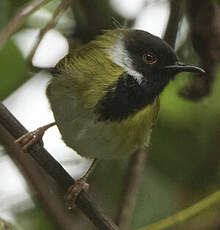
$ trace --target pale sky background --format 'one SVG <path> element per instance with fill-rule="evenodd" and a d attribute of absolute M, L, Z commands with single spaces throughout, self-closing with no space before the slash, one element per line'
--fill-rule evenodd
<path fill-rule="evenodd" d="M 53 121 L 53 116 L 51 111 L 45 94 L 45 90 L 50 77 L 47 73 L 41 72 L 36 75 L 18 89 L 3 102 L 8 108 L 28 130 L 33 130 L 41 126 Z M 7 155 L 2 155 L 0 150 L 0 166 L 1 170 L 0 179 L 2 185 L 5 184 L 0 189 L 0 217 L 4 218 L 13 222 L 14 221 L 12 210 L 15 206 L 18 207 L 28 208 L 33 204 L 27 191 L 27 185 L 18 171 Z M 169 8 L 167 2 L 163 0 L 152 1 L 146 6 L 146 0 L 111 0 L 114 8 L 125 16 L 130 17 L 137 17 L 135 28 L 142 29 L 152 33 L 161 37 L 166 26 L 169 14 Z M 75 178 L 83 174 L 89 166 L 90 161 L 82 158 L 75 153 L 64 144 L 56 127 L 53 127 L 47 131 L 44 137 L 44 146 L 71 174 Z M 46 35 L 42 41 L 33 59 L 33 65 L 44 67 L 54 66 L 61 58 L 67 54 L 68 50 L 68 45 L 66 40 L 60 33 L 55 30 L 51 30 Z M 21 49 L 25 57 L 33 46 L 39 30 L 25 30 L 13 37 Z M 47 21 L 50 17 L 47 12 L 43 10 L 34 14 L 34 17 L 43 16 Z M 185 38 L 182 32 L 179 41 Z M 187 25 L 185 22 L 183 28 L 187 30 Z M 66 18 L 60 20 L 61 24 Z M 20 203 L 24 204 L 19 206 Z"/>

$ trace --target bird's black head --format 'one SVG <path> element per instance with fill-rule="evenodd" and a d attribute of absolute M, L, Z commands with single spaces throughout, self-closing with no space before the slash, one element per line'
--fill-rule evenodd
<path fill-rule="evenodd" d="M 123 36 L 119 38 L 114 46 L 109 53 L 116 64 L 117 64 L 123 68 L 124 72 L 115 84 L 109 87 L 107 93 L 99 102 L 96 107 L 96 111 L 99 113 L 99 120 L 122 120 L 126 118 L 130 115 L 134 114 L 146 106 L 153 103 L 155 99 L 162 91 L 171 79 L 173 79 L 176 74 L 183 71 L 190 72 L 197 72 L 204 73 L 203 69 L 191 65 L 187 65 L 179 62 L 174 50 L 164 41 L 157 37 L 149 33 L 138 30 L 126 30 Z"/>
<path fill-rule="evenodd" d="M 202 69 L 191 65 L 187 65 L 179 62 L 175 52 L 166 42 L 159 38 L 147 32 L 139 30 L 129 30 L 124 37 L 123 40 L 124 47 L 128 55 L 131 62 L 131 67 L 138 73 L 143 76 L 146 80 L 150 82 L 154 81 L 161 81 L 172 78 L 178 73 L 183 71 L 190 72 L 204 72 Z M 161 80 L 156 76 L 161 75 Z M 161 82 L 157 82 L 158 85 Z"/>

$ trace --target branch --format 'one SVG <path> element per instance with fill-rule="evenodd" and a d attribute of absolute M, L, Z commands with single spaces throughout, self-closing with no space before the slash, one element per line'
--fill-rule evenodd
<path fill-rule="evenodd" d="M 28 182 L 36 192 L 36 196 L 39 201 L 44 207 L 47 212 L 50 216 L 52 220 L 60 229 L 65 230 L 73 230 L 74 226 L 74 222 L 73 218 L 68 214 L 70 213 L 65 212 L 65 209 L 61 200 L 57 198 L 57 196 L 50 187 L 51 183 L 47 179 L 45 176 L 45 172 L 40 168 L 36 161 L 28 154 L 24 153 L 20 153 L 19 149 L 14 144 L 15 139 L 3 128 L 0 123 L 0 131 L 1 141 L 6 147 L 6 149 L 9 154 L 11 158 L 18 166 L 24 176 Z"/>
<path fill-rule="evenodd" d="M 186 221 L 203 212 L 217 205 L 220 205 L 220 190 L 218 190 L 218 191 L 207 197 L 203 199 L 197 203 L 192 206 L 181 211 L 176 214 L 153 224 L 149 225 L 145 227 L 140 228 L 137 230 L 163 230 L 168 228 L 173 227 Z"/>
<path fill-rule="evenodd" d="M 23 25 L 26 18 L 32 13 L 44 4 L 45 4 L 50 0 L 32 0 L 22 9 L 13 17 L 2 31 L 0 31 L 0 49 L 2 48 L 5 43 L 9 38 L 12 35 Z"/>
<path fill-rule="evenodd" d="M 63 190 L 65 192 L 75 181 L 53 157 L 39 144 L 41 143 L 37 143 L 29 148 L 29 153 L 38 163 L 56 182 Z M 78 207 L 99 229 L 104 230 L 119 230 L 119 228 L 107 217 L 103 214 L 101 209 L 96 205 L 85 191 L 81 191 L 75 202 Z M 12 136 L 16 139 L 25 134 L 27 131 L 11 113 L 7 109 L 1 102 L 0 104 L 0 123 L 10 134 Z"/>
<path fill-rule="evenodd" d="M 135 207 L 137 198 L 137 194 L 139 189 L 142 176 L 145 165 L 146 153 L 146 149 L 144 148 L 140 148 L 139 150 L 134 153 L 130 160 L 128 171 L 128 176 L 127 174 L 125 189 L 123 193 L 123 198 L 119 211 L 118 217 L 116 222 L 120 228 L 120 229 L 125 230 L 129 229 L 132 217 L 133 212 Z"/>
<path fill-rule="evenodd" d="M 28 57 L 29 60 L 33 60 L 32 59 L 41 41 L 44 36 L 50 29 L 55 27 L 60 17 L 62 12 L 66 10 L 70 3 L 70 1 L 68 0 L 62 0 L 60 4 L 56 9 L 53 14 L 52 17 L 45 27 L 42 29 L 41 30 L 38 36 L 36 44 L 35 44 L 30 53 Z"/>
<path fill-rule="evenodd" d="M 192 43 L 195 50 L 199 57 L 201 65 L 206 71 L 206 75 L 201 77 L 201 74 L 193 74 L 192 81 L 183 88 L 179 92 L 181 96 L 192 101 L 199 101 L 211 94 L 212 90 L 217 74 L 217 67 L 219 63 L 220 59 L 220 5 L 213 1 L 201 0 L 187 0 L 187 12 L 190 25 Z M 206 25 L 208 21 L 208 26 Z"/>
<path fill-rule="evenodd" d="M 171 0 L 170 3 L 170 13 L 168 22 L 164 37 L 164 39 L 171 47 L 175 48 L 175 44 L 177 35 L 179 22 L 181 17 L 181 9 L 182 1 L 180 0 Z"/>

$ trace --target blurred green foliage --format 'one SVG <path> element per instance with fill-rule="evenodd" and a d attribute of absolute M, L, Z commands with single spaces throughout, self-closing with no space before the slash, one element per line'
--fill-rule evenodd
<path fill-rule="evenodd" d="M 137 203 L 132 221 L 133 229 L 146 225 L 158 220 L 163 217 L 165 217 L 174 212 L 178 209 L 179 193 L 179 189 L 176 183 L 170 178 L 158 172 L 158 169 L 152 167 L 153 164 L 147 163 L 147 167 L 145 171 L 143 176 L 140 190 L 138 194 L 138 198 Z M 128 164 L 128 160 L 116 160 L 112 161 L 103 161 L 99 163 L 96 169 L 92 178 L 88 178 L 91 185 L 90 192 L 92 196 L 102 204 L 105 204 L 105 210 L 108 215 L 115 217 L 120 203 L 124 184 L 124 180 L 126 175 L 126 171 Z"/>
<path fill-rule="evenodd" d="M 16 220 L 19 226 L 21 226 L 21 229 L 15 229 L 18 230 L 30 229 L 33 230 L 53 230 L 57 228 L 51 223 L 49 218 L 42 208 L 39 206 L 37 205 L 33 208 L 27 209 L 27 210 L 15 213 L 16 215 Z"/>
<path fill-rule="evenodd" d="M 27 67 L 24 58 L 21 53 L 20 51 L 12 40 L 9 40 L 5 45 L 1 51 L 0 49 L 0 71 L 1 69 L 0 78 L 0 100 L 2 100 L 21 85 L 26 79 L 27 81 Z"/>
<path fill-rule="evenodd" d="M 9 17 L 9 1 L 7 0 L 1 0 L 0 3 L 0 31 L 3 27 L 7 22 Z"/>
<path fill-rule="evenodd" d="M 178 96 L 178 91 L 185 83 L 184 76 L 178 76 L 175 81 L 176 82 L 169 85 L 161 97 L 161 102 L 160 119 L 153 133 L 152 144 L 152 151 L 151 158 L 155 166 L 159 167 L 162 173 L 166 173 L 179 184 L 200 190 L 205 189 L 206 191 L 208 184 L 217 183 L 216 187 L 220 186 L 218 178 L 219 162 L 220 158 L 219 153 L 220 145 L 219 147 L 220 124 L 219 118 L 220 116 L 220 106 L 219 102 L 220 94 L 218 89 L 220 85 L 219 77 L 216 81 L 213 90 L 212 95 L 201 102 L 197 103 L 191 102 Z"/>
<path fill-rule="evenodd" d="M 220 4 L 220 0 L 212 0 L 218 4 Z"/>
<path fill-rule="evenodd" d="M 23 57 L 20 50 L 12 40 L 9 40 L 0 51 L 0 67 L 1 71 L 0 76 L 0 100 L 2 100 L 21 85 L 25 81 L 27 80 L 27 66 Z M 0 0 L 0 30 L 6 25 L 9 20 L 18 10 L 21 7 L 29 0 L 15 0 L 17 1 L 9 0 Z"/>
<path fill-rule="evenodd" d="M 17 1 L 12 0 L 8 0 L 10 7 L 9 14 L 11 18 L 22 6 L 23 6 L 30 1 L 28 0 L 15 0 Z"/>
<path fill-rule="evenodd" d="M 1 0 L 0 3 L 0 31 L 2 28 L 17 11 L 17 10 L 30 0 L 15 0 L 17 1 L 11 0 Z"/>

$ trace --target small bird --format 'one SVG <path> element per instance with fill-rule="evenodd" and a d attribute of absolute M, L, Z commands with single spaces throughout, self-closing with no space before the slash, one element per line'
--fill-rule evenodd
<path fill-rule="evenodd" d="M 159 108 L 159 96 L 170 80 L 174 79 L 175 75 L 183 71 L 204 73 L 204 70 L 196 66 L 184 64 L 179 62 L 174 50 L 164 41 L 159 38 L 145 31 L 130 29 L 116 29 L 107 31 L 102 35 L 85 45 L 70 53 L 59 62 L 52 71 L 53 77 L 47 89 L 47 94 L 55 119 L 55 123 L 49 124 L 43 131 L 56 123 L 59 130 L 66 145 L 73 149 L 82 156 L 97 159 L 114 159 L 131 156 L 138 148 L 148 146 L 152 128 L 157 119 Z"/>

